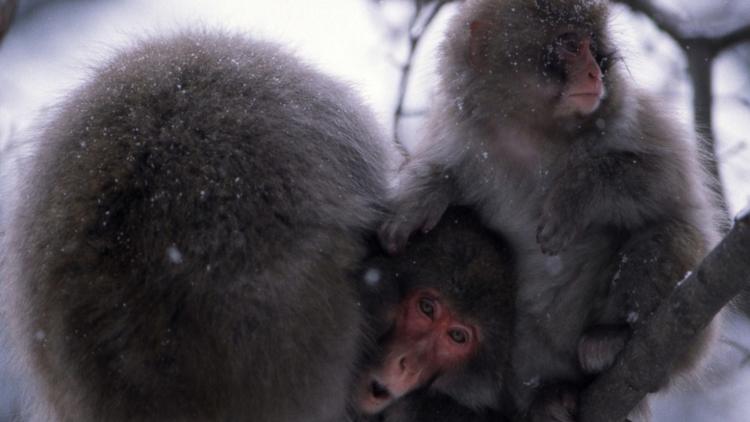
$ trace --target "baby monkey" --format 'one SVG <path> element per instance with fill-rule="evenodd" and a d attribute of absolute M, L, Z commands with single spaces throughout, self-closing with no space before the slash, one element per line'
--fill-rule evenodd
<path fill-rule="evenodd" d="M 573 420 L 576 399 L 539 400 L 543 409 L 530 409 L 538 392 L 563 381 L 580 387 L 587 372 L 597 372 L 610 364 L 628 336 L 628 329 L 593 330 L 594 335 L 582 338 L 583 332 L 595 326 L 642 323 L 685 273 L 695 266 L 717 240 L 716 202 L 709 187 L 710 181 L 691 142 L 695 137 L 673 120 L 654 99 L 632 87 L 624 76 L 617 48 L 608 31 L 608 3 L 594 0 L 468 0 L 450 25 L 441 49 L 439 97 L 429 120 L 427 133 L 411 160 L 401 169 L 398 186 L 392 198 L 393 215 L 380 229 L 381 242 L 393 255 L 402 250 L 409 235 L 416 230 L 430 231 L 450 204 L 464 204 L 476 209 L 486 225 L 505 236 L 517 259 L 518 279 L 510 388 L 518 413 L 543 420 Z M 710 329 L 672 372 L 693 366 L 710 337 Z"/>
<path fill-rule="evenodd" d="M 362 281 L 362 299 L 371 317 L 377 346 L 364 365 L 355 402 L 364 414 L 371 415 L 369 421 L 401 422 L 434 421 L 484 421 L 501 411 L 505 369 L 509 361 L 513 315 L 514 279 L 510 252 L 504 242 L 481 225 L 476 214 L 467 208 L 453 207 L 446 212 L 438 226 L 432 232 L 413 238 L 405 254 L 395 257 L 378 254 L 367 260 Z"/>

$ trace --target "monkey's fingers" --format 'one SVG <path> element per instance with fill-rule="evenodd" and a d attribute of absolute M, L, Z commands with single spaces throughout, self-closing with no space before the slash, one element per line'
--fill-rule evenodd
<path fill-rule="evenodd" d="M 434 229 L 437 225 L 441 219 L 444 212 L 441 210 L 438 212 L 432 212 L 427 215 L 422 225 L 422 229 L 421 229 L 423 233 L 427 233 Z"/>
<path fill-rule="evenodd" d="M 382 247 L 383 247 L 389 255 L 396 255 L 404 250 L 405 247 L 414 225 L 409 223 L 408 219 L 396 216 L 392 218 L 384 223 L 378 231 L 378 237 Z"/>
<path fill-rule="evenodd" d="M 590 374 L 598 374 L 609 368 L 615 362 L 616 358 L 625 345 L 629 337 L 630 333 L 629 329 L 624 326 L 600 326 L 586 332 L 581 338 L 578 345 L 578 356 L 581 367 L 584 372 Z"/>

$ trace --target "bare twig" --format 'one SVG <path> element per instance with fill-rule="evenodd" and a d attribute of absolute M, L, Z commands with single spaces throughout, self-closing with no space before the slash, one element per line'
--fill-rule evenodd
<path fill-rule="evenodd" d="M 679 24 L 680 20 L 677 16 L 673 15 L 666 11 L 659 8 L 652 4 L 650 0 L 614 0 L 614 1 L 625 5 L 634 11 L 642 13 L 651 19 L 660 29 L 668 34 L 676 40 L 684 38 L 683 33 L 680 29 Z"/>
<path fill-rule="evenodd" d="M 649 0 L 613 0 L 629 7 L 634 11 L 642 13 L 651 19 L 659 28 L 670 36 L 682 49 L 688 60 L 689 73 L 691 77 L 694 97 L 693 103 L 695 127 L 701 135 L 701 148 L 711 159 L 707 166 L 717 183 L 715 189 L 720 194 L 721 206 L 724 212 L 728 217 L 729 212 L 722 186 L 718 165 L 712 117 L 712 109 L 713 91 L 711 86 L 712 74 L 712 68 L 715 57 L 724 50 L 740 43 L 750 41 L 750 24 L 736 29 L 726 34 L 715 36 L 698 36 L 688 33 L 680 18 L 656 6 Z"/>
<path fill-rule="evenodd" d="M 7 32 L 13 19 L 17 6 L 17 0 L 0 0 L 0 42 L 4 36 Z"/>
<path fill-rule="evenodd" d="M 714 40 L 714 48 L 717 54 L 727 48 L 732 47 L 740 43 L 750 41 L 750 24 L 741 27 L 736 29 Z"/>
<path fill-rule="evenodd" d="M 740 363 L 740 367 L 743 367 L 750 363 L 750 350 L 742 344 L 736 341 L 728 339 L 722 339 L 721 342 L 730 346 L 736 349 L 736 350 L 744 355 L 743 359 Z"/>
<path fill-rule="evenodd" d="M 409 155 L 408 151 L 401 140 L 399 134 L 399 129 L 402 118 L 407 116 L 404 107 L 407 91 L 415 54 L 424 34 L 438 13 L 444 5 L 455 0 L 436 0 L 432 1 L 415 1 L 415 11 L 409 23 L 409 48 L 407 56 L 401 67 L 401 75 L 397 97 L 396 108 L 394 114 L 393 131 L 394 141 L 399 151 L 404 158 L 408 159 Z M 426 13 L 425 17 L 422 13 Z"/>
<path fill-rule="evenodd" d="M 674 291 L 658 309 L 645 325 L 636 329 L 632 338 L 614 366 L 595 380 L 584 392 L 581 398 L 580 422 L 603 422 L 622 421 L 647 393 L 655 391 L 666 379 L 668 369 L 699 333 L 729 301 L 750 284 L 750 260 L 746 259 L 750 252 L 750 213 L 745 213 L 735 224 L 723 241 L 707 256 L 696 270 L 676 287 Z"/>

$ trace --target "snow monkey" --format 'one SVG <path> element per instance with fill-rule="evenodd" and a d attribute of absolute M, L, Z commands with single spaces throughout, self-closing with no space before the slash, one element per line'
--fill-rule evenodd
<path fill-rule="evenodd" d="M 386 145 L 374 117 L 349 89 L 272 44 L 237 35 L 193 31 L 140 42 L 98 67 L 89 80 L 62 102 L 32 141 L 37 153 L 27 162 L 22 197 L 8 225 L 9 263 L 1 280 L 13 317 L 15 343 L 33 382 L 27 418 L 38 421 L 347 421 L 358 356 L 367 342 L 364 316 L 358 304 L 355 276 L 367 250 L 366 233 L 374 231 L 381 220 L 386 183 Z"/>
<path fill-rule="evenodd" d="M 394 257 L 381 253 L 367 259 L 364 272 L 362 300 L 375 322 L 371 324 L 378 346 L 365 366 L 358 384 L 355 402 L 364 414 L 383 414 L 370 420 L 390 422 L 468 421 L 497 421 L 504 409 L 503 398 L 506 368 L 509 362 L 514 310 L 514 271 L 510 252 L 504 241 L 482 226 L 477 215 L 468 208 L 453 207 L 447 211 L 434 230 L 411 239 L 405 253 Z"/>
<path fill-rule="evenodd" d="M 393 254 L 402 250 L 411 232 L 431 230 L 449 204 L 464 204 L 476 209 L 486 225 L 506 237 L 517 261 L 518 281 L 510 386 L 517 412 L 541 420 L 570 420 L 575 412 L 575 401 L 555 384 L 567 382 L 579 388 L 590 372 L 597 372 L 609 366 L 628 336 L 628 325 L 641 324 L 686 272 L 694 267 L 718 239 L 716 202 L 706 174 L 693 145 L 694 135 L 680 126 L 656 100 L 632 87 L 607 26 L 608 3 L 596 0 L 468 0 L 450 25 L 440 51 L 438 99 L 431 113 L 426 136 L 402 170 L 391 203 L 393 214 L 380 229 L 381 243 Z M 712 337 L 708 328 L 671 374 L 694 366 Z"/>

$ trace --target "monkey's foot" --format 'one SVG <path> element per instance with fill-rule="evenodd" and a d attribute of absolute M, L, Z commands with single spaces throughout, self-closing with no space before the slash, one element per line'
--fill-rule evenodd
<path fill-rule="evenodd" d="M 599 326 L 587 331 L 581 338 L 578 345 L 578 352 L 579 362 L 583 371 L 589 374 L 598 374 L 609 368 L 615 361 L 617 356 L 624 347 L 629 337 L 630 333 L 628 328 L 624 326 Z"/>

